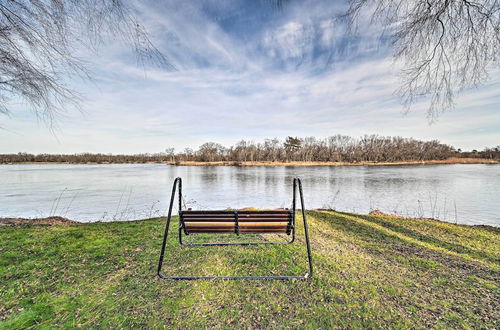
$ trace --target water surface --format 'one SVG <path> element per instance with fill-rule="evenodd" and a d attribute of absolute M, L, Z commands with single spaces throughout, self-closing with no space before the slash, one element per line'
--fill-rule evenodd
<path fill-rule="evenodd" d="M 332 208 L 337 210 L 364 213 L 377 209 L 385 212 L 414 217 L 431 217 L 456 223 L 500 225 L 500 165 L 469 165 L 387 166 L 304 167 L 232 167 L 216 166 L 184 167 L 155 164 L 71 165 L 0 165 L 0 217 L 37 217 L 57 215 L 84 222 L 139 219 L 165 214 L 173 180 L 177 176 L 183 177 L 184 201 L 187 207 L 213 209 L 251 207 L 264 208 L 291 207 L 291 183 L 294 176 L 302 178 L 307 208 Z"/>

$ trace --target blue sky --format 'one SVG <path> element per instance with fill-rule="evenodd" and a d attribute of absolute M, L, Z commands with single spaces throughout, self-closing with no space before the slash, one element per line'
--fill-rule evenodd
<path fill-rule="evenodd" d="M 0 130 L 0 152 L 66 153 L 83 152 L 127 153 L 158 152 L 173 146 L 179 151 L 186 147 L 196 148 L 203 142 L 212 141 L 230 145 L 242 139 L 258 141 L 274 137 L 283 138 L 289 135 L 325 137 L 338 133 L 357 137 L 364 134 L 397 135 L 427 140 L 436 139 L 463 149 L 483 148 L 500 144 L 500 72 L 492 71 L 489 81 L 483 86 L 466 91 L 455 99 L 456 109 L 442 114 L 431 126 L 426 117 L 426 103 L 416 104 L 407 115 L 394 92 L 398 86 L 398 65 L 393 63 L 388 45 L 378 38 L 380 31 L 379 27 L 361 24 L 358 37 L 346 37 L 344 26 L 334 19 L 345 7 L 344 1 L 320 1 L 292 2 L 281 9 L 272 9 L 267 1 L 136 1 L 132 4 L 154 42 L 176 68 L 172 71 L 151 67 L 145 68 L 138 66 L 130 47 L 118 40 L 107 40 L 96 55 L 84 49 L 77 50 L 89 64 L 95 78 L 93 82 L 71 81 L 72 86 L 83 94 L 82 112 L 70 109 L 58 118 L 56 130 L 52 133 L 24 104 L 18 104 L 10 117 L 0 118 L 4 130 Z"/>

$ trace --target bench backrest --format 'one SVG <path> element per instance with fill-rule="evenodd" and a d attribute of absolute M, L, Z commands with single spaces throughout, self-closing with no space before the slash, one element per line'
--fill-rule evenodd
<path fill-rule="evenodd" d="M 230 211 L 226 210 L 216 211 L 202 211 L 184 210 L 180 212 L 180 219 L 182 228 L 186 234 L 193 233 L 234 233 L 238 234 L 249 233 L 283 233 L 290 234 L 293 225 L 294 215 L 291 210 L 283 209 L 285 210 L 244 210 Z"/>

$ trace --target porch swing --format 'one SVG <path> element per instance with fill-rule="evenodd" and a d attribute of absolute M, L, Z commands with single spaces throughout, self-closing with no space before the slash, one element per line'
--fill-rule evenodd
<path fill-rule="evenodd" d="M 160 255 L 157 273 L 161 279 L 174 280 L 180 280 L 221 279 L 226 280 L 247 279 L 251 280 L 266 279 L 282 280 L 297 279 L 306 279 L 312 276 L 313 272 L 312 260 L 301 180 L 297 178 L 293 178 L 292 210 L 285 209 L 271 210 L 182 210 L 182 179 L 178 176 L 174 181 Z M 296 227 L 295 215 L 296 211 L 296 192 L 298 187 L 299 191 L 309 268 L 308 272 L 304 275 L 268 276 L 167 276 L 162 273 L 162 269 L 165 253 L 175 195 L 178 190 L 179 215 L 178 238 L 181 247 L 212 246 L 271 245 L 290 244 L 295 241 Z M 198 234 L 206 233 L 215 234 L 233 233 L 237 235 L 254 234 L 284 234 L 292 237 L 288 241 L 268 242 L 198 243 L 183 243 L 183 235 Z"/>

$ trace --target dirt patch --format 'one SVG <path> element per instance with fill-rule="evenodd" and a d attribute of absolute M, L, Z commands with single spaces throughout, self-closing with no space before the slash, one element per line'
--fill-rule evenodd
<path fill-rule="evenodd" d="M 63 217 L 57 216 L 52 217 L 40 218 L 0 218 L 0 226 L 12 226 L 33 225 L 74 225 L 80 223 Z"/>
<path fill-rule="evenodd" d="M 388 217 L 395 218 L 407 219 L 418 220 L 424 220 L 435 221 L 445 223 L 452 223 L 447 221 L 437 219 L 435 218 L 428 218 L 424 217 L 416 218 L 402 216 L 395 214 L 385 213 L 379 210 L 374 210 L 367 214 L 370 216 Z M 363 215 L 361 214 L 360 214 L 361 216 Z"/>
<path fill-rule="evenodd" d="M 385 213 L 379 210 L 373 210 L 367 215 L 374 216 L 383 216 L 397 218 L 402 218 L 401 216 L 393 214 Z"/>

